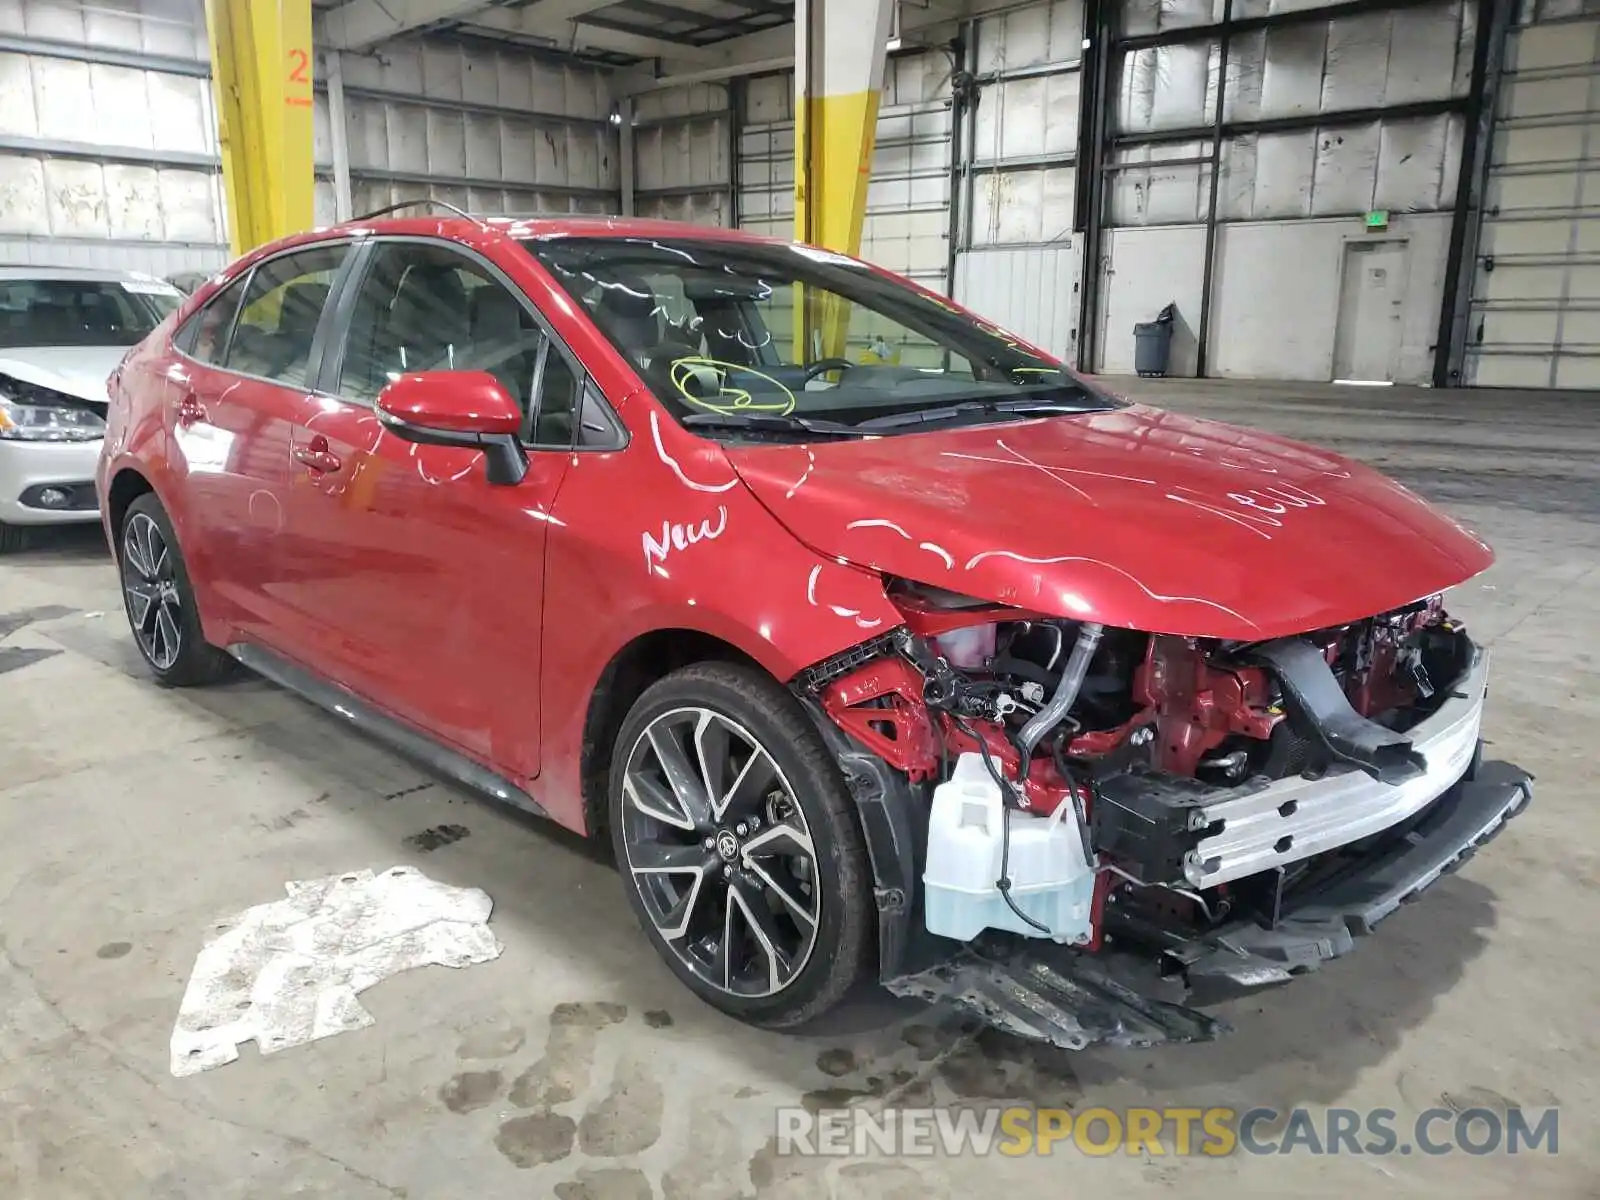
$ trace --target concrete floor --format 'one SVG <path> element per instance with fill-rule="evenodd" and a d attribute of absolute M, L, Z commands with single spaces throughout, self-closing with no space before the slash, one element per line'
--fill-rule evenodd
<path fill-rule="evenodd" d="M 1487 732 L 1493 749 L 1538 775 L 1536 803 L 1485 854 L 1395 917 L 1355 955 L 1287 988 L 1226 1010 L 1239 1032 L 1215 1045 L 1034 1059 L 1017 1045 L 966 1037 L 927 1012 L 868 995 L 807 1037 L 763 1035 L 718 1016 L 681 990 L 638 934 L 614 871 L 574 839 L 519 822 L 457 793 L 258 680 L 184 694 L 157 691 L 138 670 L 110 567 L 95 535 L 58 537 L 0 567 L 0 615 L 43 608 L 0 647 L 0 1195 L 10 1198 L 458 1197 L 679 1198 L 858 1196 L 936 1200 L 984 1189 L 988 1195 L 1326 1195 L 1414 1193 L 1593 1195 L 1600 1159 L 1595 1139 L 1600 863 L 1590 740 L 1600 728 L 1600 409 L 1589 399 L 1127 381 L 1128 390 L 1180 409 L 1265 426 L 1337 447 L 1389 470 L 1481 530 L 1499 549 L 1499 564 L 1452 603 L 1497 655 Z M 1432 1106 L 1562 1106 L 1559 1157 L 1106 1158 L 777 1160 L 770 1149 L 776 1104 L 883 1101 L 911 1104 L 999 1098 L 1074 1105 L 1382 1106 L 1410 1115 Z M 363 994 L 376 1025 L 266 1058 L 247 1045 L 237 1063 L 182 1080 L 168 1074 L 168 1037 L 203 932 L 218 915 L 280 897 L 285 881 L 410 861 L 442 881 L 487 889 L 505 954 L 484 966 L 410 971 Z M 466 826 L 469 835 L 424 854 L 405 839 L 442 824 Z M 552 1087 L 572 1098 L 539 1116 L 528 1098 Z"/>

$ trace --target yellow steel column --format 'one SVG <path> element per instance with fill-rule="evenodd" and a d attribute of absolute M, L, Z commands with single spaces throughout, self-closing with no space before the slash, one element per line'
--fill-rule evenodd
<path fill-rule="evenodd" d="M 894 0 L 796 0 L 795 171 L 796 240 L 853 255 L 859 252 Z M 844 355 L 849 312 L 819 300 L 810 303 L 796 296 L 796 331 L 813 358 Z M 807 357 L 797 345 L 796 360 Z"/>
<path fill-rule="evenodd" d="M 308 228 L 313 224 L 312 75 L 311 0 L 205 0 L 231 246 L 236 255 L 281 236 Z"/>

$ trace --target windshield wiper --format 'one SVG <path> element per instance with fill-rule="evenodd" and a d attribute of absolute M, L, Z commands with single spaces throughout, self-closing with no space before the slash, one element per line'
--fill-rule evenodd
<path fill-rule="evenodd" d="M 855 429 L 871 431 L 945 422 L 971 416 L 981 417 L 997 415 L 1022 416 L 1053 414 L 1078 414 L 1105 410 L 1108 406 L 1086 397 L 1084 401 L 1075 403 L 1040 399 L 1024 399 L 1005 401 L 968 401 L 871 418 L 858 423 Z"/>
<path fill-rule="evenodd" d="M 682 418 L 681 423 L 691 429 L 759 430 L 792 433 L 801 432 L 826 436 L 859 437 L 856 426 L 834 421 L 773 412 L 734 412 L 720 413 L 707 411 L 692 413 Z"/>

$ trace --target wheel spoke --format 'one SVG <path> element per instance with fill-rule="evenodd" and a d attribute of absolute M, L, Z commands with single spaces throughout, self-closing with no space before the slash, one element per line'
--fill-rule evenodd
<path fill-rule="evenodd" d="M 814 857 L 814 847 L 808 832 L 800 825 L 792 821 L 785 821 L 773 825 L 763 830 L 744 844 L 743 851 L 746 859 L 779 855 L 802 855 L 809 858 Z"/>
<path fill-rule="evenodd" d="M 711 804 L 697 773 L 674 734 L 656 724 L 650 728 L 648 735 L 651 746 L 680 808 L 696 825 L 709 823 L 711 816 Z"/>
<path fill-rule="evenodd" d="M 636 874 L 667 874 L 709 870 L 720 862 L 714 853 L 706 851 L 700 844 L 676 845 L 659 841 L 640 841 L 628 846 L 629 868 Z"/>
<path fill-rule="evenodd" d="M 159 537 L 154 521 L 145 516 L 137 524 L 137 535 L 141 542 L 141 557 L 148 569 L 148 578 L 154 580 L 158 578 L 156 565 L 157 561 L 156 546 Z"/>
<path fill-rule="evenodd" d="M 146 582 L 126 584 L 125 591 L 128 598 L 130 616 L 136 632 L 143 633 L 147 632 L 146 627 L 157 599 L 157 590 L 155 586 Z"/>
<path fill-rule="evenodd" d="M 725 906 L 722 935 L 717 944 L 712 960 L 712 972 L 714 979 L 718 980 L 724 991 L 732 992 L 734 988 L 732 975 L 733 957 L 733 948 L 736 935 L 735 925 L 736 907 L 732 899 L 732 889 L 729 888 Z"/>
<path fill-rule="evenodd" d="M 699 868 L 681 868 L 665 872 L 634 872 L 643 874 L 658 873 L 682 874 L 692 879 L 686 891 L 663 911 L 657 912 L 654 905 L 650 905 L 652 918 L 664 939 L 677 942 L 687 934 L 695 917 L 704 892 L 709 872 Z"/>
<path fill-rule="evenodd" d="M 785 985 L 794 972 L 794 962 L 781 948 L 781 934 L 773 921 L 762 894 L 741 881 L 735 880 L 728 890 L 730 912 L 735 906 L 750 933 L 757 952 L 765 961 L 768 991 L 775 992 Z"/>
<path fill-rule="evenodd" d="M 723 782 L 726 777 L 732 733 L 728 726 L 709 711 L 702 711 L 695 730 L 694 741 L 703 790 L 710 803 L 712 821 L 721 821 L 723 805 L 719 802 L 723 795 Z"/>
<path fill-rule="evenodd" d="M 764 883 L 807 929 L 816 925 L 816 917 L 803 894 L 791 889 L 795 887 L 795 881 L 782 882 L 760 862 L 752 859 L 746 862 L 746 867 Z"/>
<path fill-rule="evenodd" d="M 139 540 L 138 532 L 142 519 L 136 516 L 127 528 L 124 538 L 124 556 L 126 561 L 143 580 L 154 581 L 153 571 L 149 563 L 144 557 L 144 552 Z"/>
<path fill-rule="evenodd" d="M 173 610 L 169 604 L 163 603 L 158 608 L 155 625 L 156 631 L 159 635 L 162 648 L 160 663 L 163 667 L 171 664 L 177 657 L 179 645 L 179 631 Z"/>
<path fill-rule="evenodd" d="M 762 800 L 778 781 L 778 771 L 775 763 L 763 748 L 756 747 L 722 800 L 717 813 L 717 819 L 744 817 L 758 812 Z"/>
<path fill-rule="evenodd" d="M 151 565 L 153 574 L 156 578 L 160 579 L 166 574 L 170 555 L 169 550 L 165 542 L 161 539 L 158 543 L 158 552 L 154 561 Z"/>
<path fill-rule="evenodd" d="M 683 811 L 673 793 L 649 776 L 637 771 L 630 770 L 625 776 L 623 786 L 625 795 L 635 808 L 646 816 L 685 830 L 692 831 L 696 829 L 694 821 Z"/>

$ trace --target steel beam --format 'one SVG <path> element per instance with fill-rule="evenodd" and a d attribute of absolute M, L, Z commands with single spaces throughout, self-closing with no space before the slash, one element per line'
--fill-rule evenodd
<path fill-rule="evenodd" d="M 96 143 L 0 135 L 0 152 L 77 161 L 100 162 L 160 168 L 169 167 L 215 172 L 220 168 L 217 156 L 201 153 L 133 147 L 108 146 Z"/>
<path fill-rule="evenodd" d="M 210 68 L 207 61 L 176 56 L 151 54 L 98 44 L 89 44 L 31 37 L 4 35 L 0 37 L 0 52 L 61 59 L 202 78 L 210 77 Z"/>
<path fill-rule="evenodd" d="M 342 51 L 330 50 L 324 56 L 330 131 L 330 147 L 335 207 L 335 220 L 342 223 L 351 219 L 353 215 L 348 129 L 342 69 Z"/>
<path fill-rule="evenodd" d="M 1467 96 L 1441 100 L 1412 102 L 1402 104 L 1247 121 L 1224 122 L 1220 129 L 1225 139 L 1254 134 L 1290 132 L 1309 129 L 1345 127 L 1383 120 L 1417 119 L 1462 112 L 1470 105 Z M 1212 141 L 1216 126 L 1208 125 L 1117 135 L 1112 143 L 1116 148 L 1184 142 Z"/>
<path fill-rule="evenodd" d="M 858 254 L 864 220 L 879 103 L 887 59 L 887 46 L 895 0 L 797 0 L 795 31 L 795 240 L 848 254 Z M 804 297 L 796 306 L 796 362 L 844 354 L 849 311 L 831 296 Z M 820 332 L 821 354 L 810 353 Z"/>
<path fill-rule="evenodd" d="M 563 51 L 600 50 L 635 55 L 642 58 L 666 56 L 692 62 L 710 62 L 710 58 L 703 49 L 654 36 L 603 28 L 584 21 L 585 16 L 614 2 L 610 0 L 540 0 L 539 4 L 524 8 L 493 8 L 474 13 L 466 22 L 471 26 L 517 36 L 536 38 L 549 43 L 552 48 Z"/>
<path fill-rule="evenodd" d="M 207 0 L 206 11 L 214 89 L 216 96 L 230 243 L 236 255 L 279 237 L 311 227 L 314 220 L 314 181 L 312 144 L 313 66 L 310 0 Z"/>
<path fill-rule="evenodd" d="M 1347 2 L 1287 11 L 1165 30 L 1149 34 L 1121 36 L 1116 39 L 1116 49 L 1123 51 L 1217 40 L 1224 36 L 1235 36 L 1257 30 L 1281 28 L 1436 4 L 1440 0 L 1347 0 Z"/>
<path fill-rule="evenodd" d="M 439 21 L 458 20 L 490 6 L 491 0 L 349 0 L 323 14 L 320 40 L 333 49 L 354 50 L 363 48 Z"/>
<path fill-rule="evenodd" d="M 1462 387 L 1469 330 L 1472 289 L 1474 285 L 1483 217 L 1483 198 L 1487 186 L 1500 84 L 1513 7 L 1511 0 L 1478 0 L 1476 41 L 1450 239 L 1448 249 L 1439 325 L 1434 350 L 1432 381 L 1435 387 Z"/>

